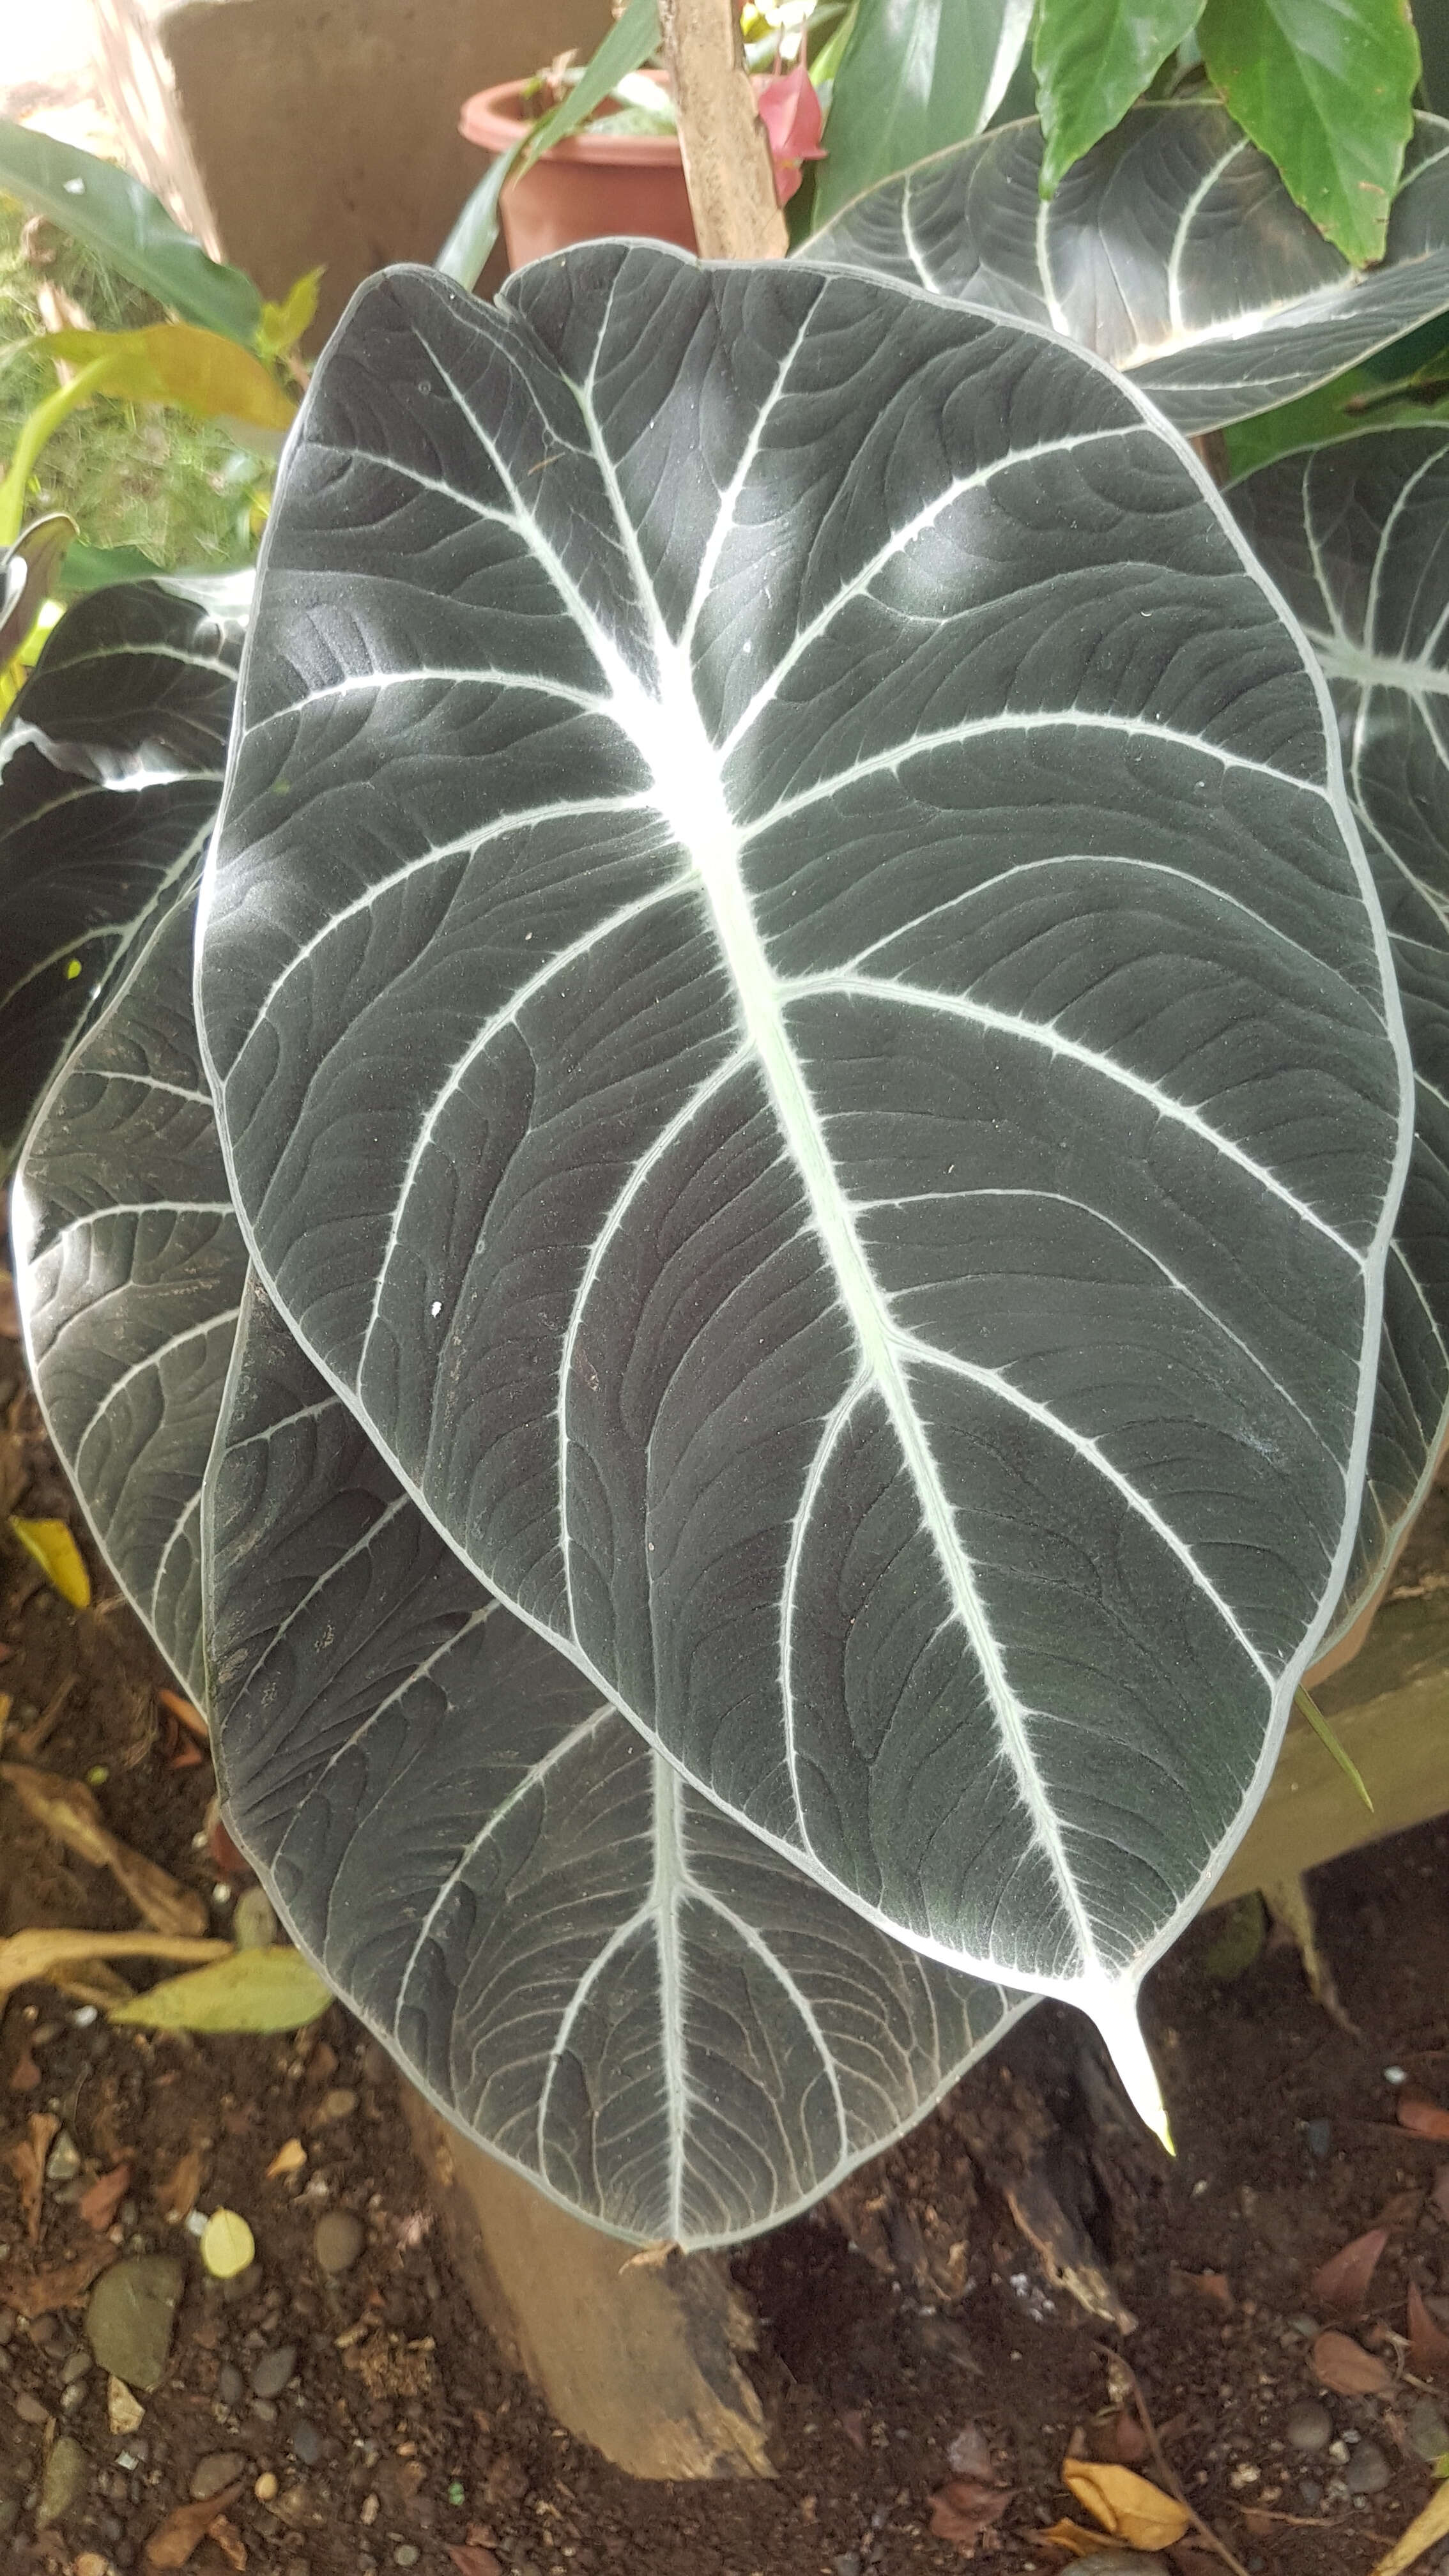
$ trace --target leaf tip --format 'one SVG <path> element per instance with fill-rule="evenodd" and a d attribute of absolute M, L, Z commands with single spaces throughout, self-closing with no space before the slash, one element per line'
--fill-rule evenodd
<path fill-rule="evenodd" d="M 1135 1989 L 1103 1987 L 1085 2004 L 1109 2051 L 1120 2082 L 1139 2117 L 1174 2159 L 1177 2153 L 1157 2073 L 1138 2021 Z"/>

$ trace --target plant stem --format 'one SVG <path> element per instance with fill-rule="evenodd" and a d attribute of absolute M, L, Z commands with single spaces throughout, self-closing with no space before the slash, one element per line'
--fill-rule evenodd
<path fill-rule="evenodd" d="M 1193 2506 L 1165 2456 L 1158 2433 L 1137 2377 L 1120 2353 L 1107 2347 L 1097 2347 L 1119 2368 L 1128 2381 L 1154 2464 L 1197 2531 L 1235 2576 L 1249 2576 L 1246 2568 Z"/>
<path fill-rule="evenodd" d="M 767 137 L 757 115 L 744 60 L 737 0 L 660 0 L 665 59 L 677 110 L 684 169 L 700 254 L 707 259 L 760 259 L 784 256 L 789 242 L 785 217 L 776 200 L 773 166 Z"/>
<path fill-rule="evenodd" d="M 114 364 L 114 355 L 110 352 L 81 369 L 70 383 L 59 388 L 34 407 L 23 422 L 10 464 L 0 488 L 0 547 L 10 548 L 18 539 L 24 522 L 26 489 L 40 453 L 72 409 L 90 398 Z"/>

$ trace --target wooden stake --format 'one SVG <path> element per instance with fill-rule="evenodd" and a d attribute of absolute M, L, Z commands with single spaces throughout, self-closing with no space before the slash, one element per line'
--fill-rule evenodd
<path fill-rule="evenodd" d="M 660 0 L 665 60 L 677 110 L 684 167 L 700 254 L 709 259 L 761 259 L 785 256 L 788 239 L 784 215 L 776 201 L 769 142 L 757 115 L 743 55 L 737 0 Z"/>

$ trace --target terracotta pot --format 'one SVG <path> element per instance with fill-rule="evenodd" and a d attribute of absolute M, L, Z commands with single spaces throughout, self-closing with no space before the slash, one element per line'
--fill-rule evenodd
<path fill-rule="evenodd" d="M 499 210 L 509 265 L 515 267 L 580 241 L 605 236 L 641 236 L 669 241 L 693 251 L 696 243 L 677 137 L 597 134 L 586 128 L 549 149 L 531 168 L 505 185 Z M 463 136 L 493 154 L 507 148 L 527 130 L 520 82 L 487 88 L 466 101 L 459 122 Z"/>

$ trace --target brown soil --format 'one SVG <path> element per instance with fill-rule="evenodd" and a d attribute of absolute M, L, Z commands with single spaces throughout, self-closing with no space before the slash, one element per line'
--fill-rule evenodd
<path fill-rule="evenodd" d="M 1172 2166 L 1123 2114 L 1093 2036 L 1066 2011 L 1044 2006 L 926 2124 L 827 2209 L 744 2251 L 735 2268 L 762 2321 L 757 2367 L 779 2476 L 773 2483 L 652 2488 L 619 2475 L 559 2430 L 481 2335 L 435 2241 L 386 2062 L 337 2008 L 304 2041 L 153 2039 L 110 2027 L 44 1986 L 21 1990 L 0 2026 L 0 2271 L 61 2263 L 95 2242 L 73 2202 L 92 2175 L 128 2160 L 134 2175 L 118 2224 L 127 2249 L 184 2252 L 189 2276 L 167 2375 L 134 2435 L 111 2434 L 99 2370 L 65 2387 L 64 2362 L 81 2345 L 79 2305 L 34 2325 L 0 2312 L 0 2566 L 131 2570 L 206 2453 L 243 2453 L 247 2480 L 228 2518 L 256 2576 L 369 2576 L 397 2565 L 453 2576 L 447 2545 L 491 2548 L 515 2576 L 896 2576 L 949 2576 L 968 2560 L 928 2528 L 954 2436 L 975 2423 L 1013 2500 L 975 2555 L 996 2576 L 1032 2576 L 1064 2562 L 1038 2535 L 1072 2506 L 1058 2475 L 1067 2445 L 1115 2458 L 1113 2351 L 1131 2360 L 1186 2494 L 1255 2576 L 1362 2576 L 1431 2494 L 1431 2471 L 1410 2449 L 1403 2330 L 1408 2282 L 1436 2300 L 1449 2290 L 1449 2225 L 1428 2195 L 1449 2150 L 1397 2127 L 1390 2066 L 1449 2101 L 1449 1822 L 1339 1862 L 1314 1882 L 1323 1937 L 1357 2038 L 1310 2002 L 1295 1951 L 1272 1944 L 1228 1983 L 1207 1964 L 1225 1917 L 1198 1925 L 1152 1979 L 1146 2010 L 1180 2149 Z M 9 1740 L 65 1774 L 107 1773 L 97 1792 L 111 1827 L 207 1896 L 223 1929 L 233 1892 L 203 1846 L 210 1768 L 178 1768 L 152 1694 L 161 1670 L 98 1567 L 94 1609 L 70 1612 L 7 1542 L 0 1542 L 0 1682 L 13 1698 Z M 1315 2391 L 1302 2319 L 1330 2322 L 1307 2287 L 1321 2260 L 1382 2217 L 1391 2238 L 1353 2332 L 1382 2351 L 1395 2383 L 1384 2398 L 1327 2398 L 1340 2453 L 1307 2457 L 1284 2447 L 1289 2408 Z M 121 1927 L 135 1918 L 106 1878 L 62 1854 L 0 1791 L 0 1934 L 37 1922 Z M 1030 2135 L 1041 2184 L 1085 2233 L 1136 2330 L 1115 2332 L 1050 2283 L 1007 2207 L 1010 2161 Z M 160 2196 L 183 2155 L 200 2150 L 200 2206 L 238 2208 L 255 2230 L 259 2265 L 237 2293 L 207 2281 L 185 2226 L 166 2223 Z M 16 1346 L 0 1340 L 0 1507 L 74 1514 L 19 1381 Z M 75 2183 L 46 2189 L 39 2247 L 29 2249 L 10 2154 L 36 2111 L 60 2117 L 85 2160 Z M 59 2432 L 79 2440 L 90 2464 L 82 2497 L 59 2527 L 34 2529 L 46 2448 Z M 367 2230 L 364 2254 L 339 2283 L 324 2281 L 311 2252 L 319 2211 L 354 2210 Z M 281 2343 L 296 2345 L 297 2378 L 279 2399 L 225 2404 L 220 2392 Z M 1344 2492 L 1355 2436 L 1383 2448 L 1390 2482 L 1368 2498 Z M 1448 1561 L 1448 1514 L 1398 1578 L 1412 1584 Z M 307 2143 L 305 2168 L 268 2182 L 265 2168 L 290 2138 Z M 229 2561 L 209 2538 L 189 2561 L 199 2576 L 221 2576 Z M 1181 2576 L 1202 2576 L 1222 2562 L 1184 2546 L 1171 2560 Z M 322 2122 L 324 2098 L 342 2088 L 356 2103 Z"/>

